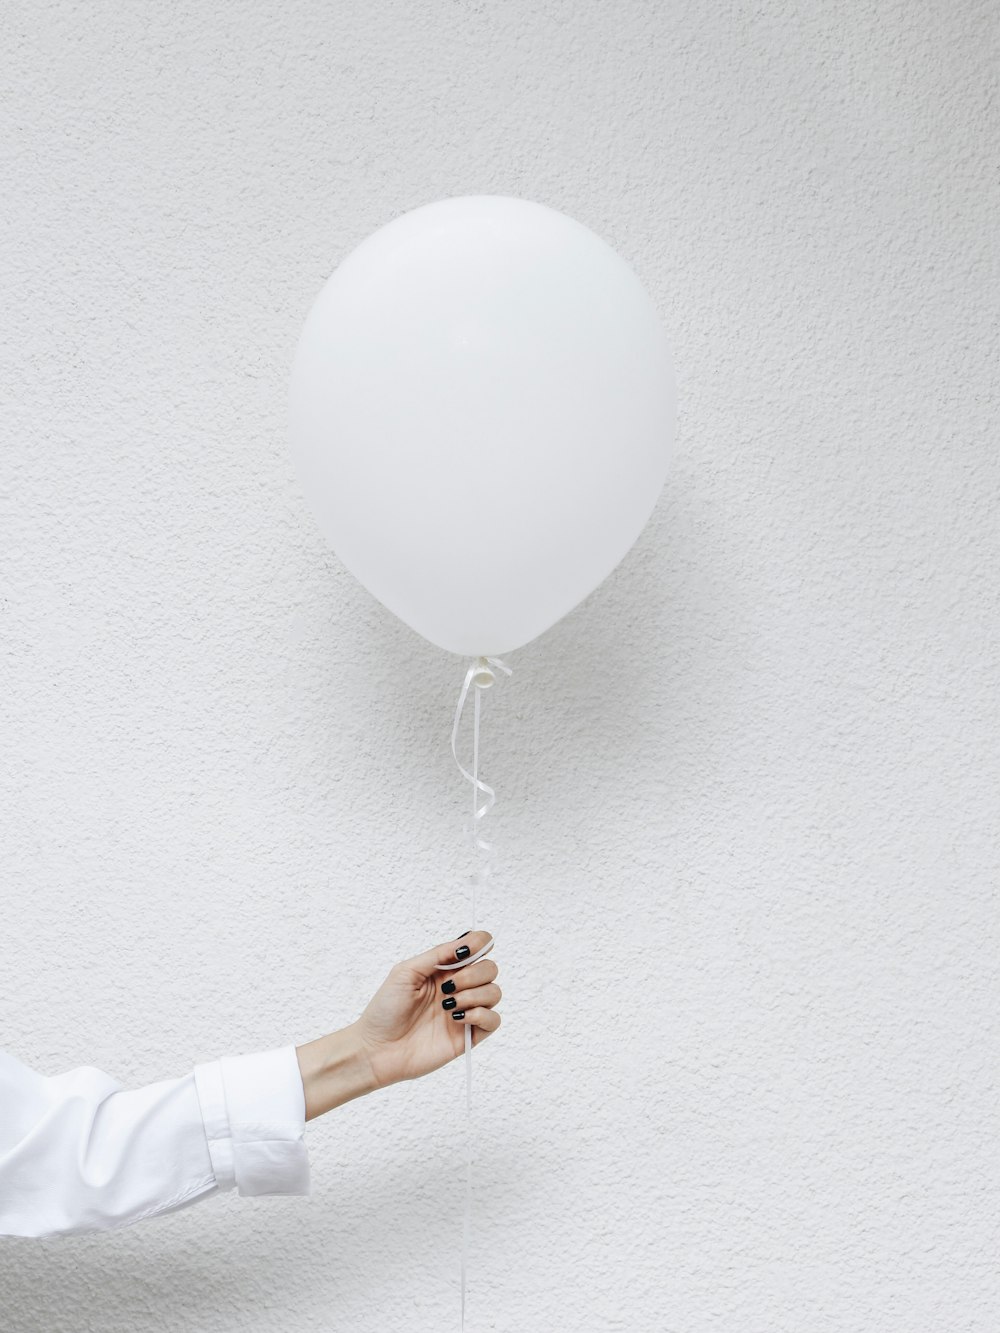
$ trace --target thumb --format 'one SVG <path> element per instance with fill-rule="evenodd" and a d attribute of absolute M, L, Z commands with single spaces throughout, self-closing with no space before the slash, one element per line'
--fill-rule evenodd
<path fill-rule="evenodd" d="M 460 966 L 464 960 L 487 948 L 492 948 L 493 938 L 489 932 L 483 930 L 467 931 L 457 939 L 439 944 L 424 952 L 401 962 L 400 967 L 422 978 L 432 977 L 439 967 L 449 965 Z"/>

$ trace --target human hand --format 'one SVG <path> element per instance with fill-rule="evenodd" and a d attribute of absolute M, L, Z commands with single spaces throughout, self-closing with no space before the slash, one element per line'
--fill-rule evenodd
<path fill-rule="evenodd" d="M 362 1049 L 366 1051 L 376 1086 L 381 1087 L 422 1076 L 449 1062 L 464 1051 L 464 1027 L 471 1026 L 474 1047 L 500 1027 L 501 1016 L 494 1010 L 503 993 L 495 982 L 499 967 L 487 956 L 467 967 L 445 972 L 438 971 L 438 965 L 478 953 L 493 937 L 487 931 L 470 931 L 457 940 L 440 944 L 415 957 L 396 963 L 353 1026 Z"/>

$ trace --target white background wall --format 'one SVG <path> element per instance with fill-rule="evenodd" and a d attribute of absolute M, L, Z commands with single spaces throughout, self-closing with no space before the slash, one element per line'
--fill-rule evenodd
<path fill-rule="evenodd" d="M 365 3 L 8 4 L 3 17 L 0 386 L 2 1046 L 48 1073 L 93 1063 L 132 1085 L 187 1072 L 197 1060 L 306 1040 L 354 1019 L 393 961 L 466 929 L 465 792 L 446 743 L 464 663 L 419 641 L 358 587 L 318 537 L 291 470 L 284 437 L 287 371 L 306 310 L 327 276 L 358 242 L 397 214 L 450 194 L 505 193 L 538 199 L 583 221 L 627 257 L 654 296 L 675 347 L 680 395 L 679 460 L 649 527 L 618 571 L 562 624 L 511 658 L 515 676 L 485 700 L 484 775 L 497 785 L 501 868 L 480 918 L 496 935 L 505 1025 L 476 1061 L 480 1118 L 469 1332 L 994 1333 L 1000 1320 L 998 573 L 1000 481 L 996 439 L 997 10 L 969 0 L 829 4 Z M 116 1234 L 0 1244 L 0 1324 L 9 1333 L 458 1330 L 462 1063 L 309 1124 L 313 1196 L 253 1201 L 230 1194 Z"/>

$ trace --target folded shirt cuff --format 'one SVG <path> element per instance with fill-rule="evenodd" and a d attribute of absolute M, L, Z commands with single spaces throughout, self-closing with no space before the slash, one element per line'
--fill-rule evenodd
<path fill-rule="evenodd" d="M 194 1075 L 214 1175 L 221 1191 L 236 1187 L 240 1195 L 307 1195 L 311 1193 L 308 1154 L 304 1139 L 305 1117 L 304 1090 L 294 1044 L 266 1052 L 228 1057 L 194 1066 Z"/>

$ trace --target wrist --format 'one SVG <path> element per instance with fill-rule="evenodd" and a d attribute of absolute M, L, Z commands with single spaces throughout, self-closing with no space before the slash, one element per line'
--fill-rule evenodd
<path fill-rule="evenodd" d="M 378 1086 L 366 1049 L 360 1039 L 356 1022 L 296 1048 L 305 1101 L 305 1117 L 308 1121 L 345 1103 L 374 1091 Z"/>

